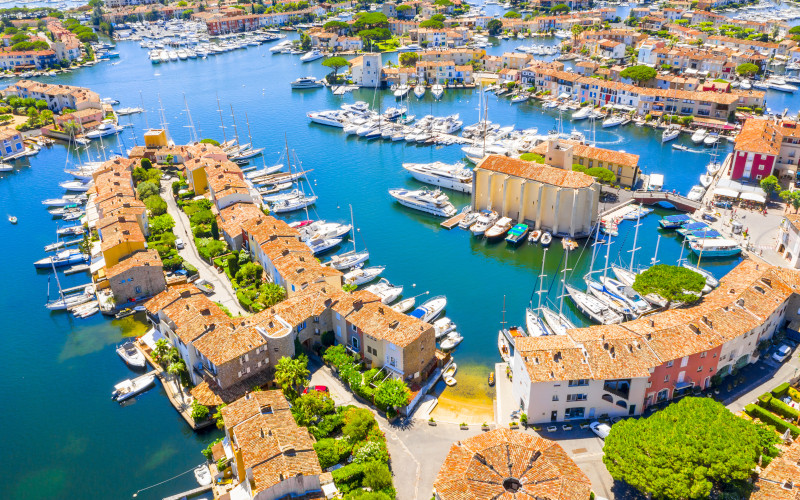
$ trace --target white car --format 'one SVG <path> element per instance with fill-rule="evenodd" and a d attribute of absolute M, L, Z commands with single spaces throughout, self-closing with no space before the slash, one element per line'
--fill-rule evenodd
<path fill-rule="evenodd" d="M 180 250 L 184 248 L 185 246 L 183 241 L 179 238 L 175 240 L 175 245 L 178 250 Z"/>
<path fill-rule="evenodd" d="M 609 425 L 595 421 L 589 425 L 591 431 L 595 434 L 602 439 L 604 439 L 610 434 L 611 428 Z"/>
<path fill-rule="evenodd" d="M 791 354 L 791 347 L 785 344 L 779 347 L 776 352 L 772 354 L 772 359 L 778 362 L 784 362 Z"/>

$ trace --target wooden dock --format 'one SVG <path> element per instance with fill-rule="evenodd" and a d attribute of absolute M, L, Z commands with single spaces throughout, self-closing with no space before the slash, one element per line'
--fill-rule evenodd
<path fill-rule="evenodd" d="M 441 226 L 449 230 L 459 224 L 465 217 L 467 213 L 458 213 L 458 214 L 448 219 L 441 223 Z"/>
<path fill-rule="evenodd" d="M 163 500 L 177 500 L 188 499 L 192 498 L 201 494 L 212 490 L 212 484 L 208 484 L 210 485 L 203 486 L 167 497 L 164 497 Z"/>

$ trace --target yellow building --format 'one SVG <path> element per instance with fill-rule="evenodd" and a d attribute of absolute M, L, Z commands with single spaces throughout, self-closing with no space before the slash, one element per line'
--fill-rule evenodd
<path fill-rule="evenodd" d="M 146 240 L 135 217 L 121 215 L 117 217 L 109 217 L 98 221 L 97 228 L 101 241 L 101 251 L 107 268 L 114 266 L 124 258 L 138 251 L 145 250 Z"/>
<path fill-rule="evenodd" d="M 498 155 L 492 155 L 485 158 L 475 167 L 473 177 L 472 208 L 476 210 L 491 209 L 518 222 L 524 222 L 537 229 L 550 231 L 555 235 L 577 237 L 588 236 L 597 220 L 600 187 L 592 177 L 583 173 L 520 160 Z"/>
<path fill-rule="evenodd" d="M 168 147 L 168 141 L 167 137 L 166 130 L 162 129 L 152 129 L 145 132 L 144 136 L 145 144 L 145 148 L 149 149 L 154 148 L 161 148 Z"/>
<path fill-rule="evenodd" d="M 532 151 L 543 156 L 546 164 L 551 166 L 569 170 L 576 164 L 586 168 L 601 167 L 610 170 L 616 177 L 615 183 L 625 187 L 633 188 L 638 181 L 640 172 L 638 164 L 639 155 L 589 146 L 572 140 L 563 140 L 551 138 L 535 147 Z"/>
<path fill-rule="evenodd" d="M 208 178 L 206 168 L 215 164 L 214 160 L 206 158 L 194 158 L 187 161 L 184 164 L 186 174 L 187 182 L 196 195 L 200 195 L 205 194 L 208 190 Z"/>

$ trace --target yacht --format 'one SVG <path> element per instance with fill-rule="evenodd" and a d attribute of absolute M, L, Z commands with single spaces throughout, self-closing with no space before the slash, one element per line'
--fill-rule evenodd
<path fill-rule="evenodd" d="M 123 401 L 132 397 L 148 389 L 154 383 L 156 375 L 152 372 L 136 378 L 126 380 L 115 385 L 112 395 L 112 399 L 118 401 Z"/>
<path fill-rule="evenodd" d="M 311 112 L 307 113 L 307 117 L 313 122 L 318 124 L 330 126 L 343 129 L 345 124 L 339 111 L 333 110 L 325 110 L 327 111 L 315 112 Z"/>
<path fill-rule="evenodd" d="M 593 110 L 591 106 L 586 106 L 571 114 L 572 120 L 579 121 L 587 118 L 591 115 Z"/>
<path fill-rule="evenodd" d="M 63 267 L 75 264 L 83 263 L 88 260 L 88 256 L 77 249 L 61 250 L 52 256 L 44 258 L 34 262 L 34 267 L 38 269 L 49 269 L 53 267 Z"/>
<path fill-rule="evenodd" d="M 443 86 L 439 84 L 434 84 L 431 89 L 433 97 L 437 100 L 441 98 L 444 92 L 444 90 Z"/>
<path fill-rule="evenodd" d="M 411 174 L 418 181 L 448 189 L 469 194 L 472 192 L 472 171 L 465 168 L 463 164 L 457 163 L 452 165 L 437 161 L 432 163 L 404 163 L 403 168 Z"/>
<path fill-rule="evenodd" d="M 442 217 L 451 217 L 457 213 L 456 208 L 449 202 L 449 198 L 439 190 L 431 191 L 424 188 L 419 190 L 410 190 L 403 188 L 389 189 L 389 194 L 397 201 L 404 206 Z"/>
<path fill-rule="evenodd" d="M 487 240 L 493 240 L 501 238 L 505 236 L 508 232 L 513 224 L 512 218 L 504 217 L 500 217 L 494 225 L 485 231 L 484 235 Z"/>
<path fill-rule="evenodd" d="M 677 138 L 680 134 L 680 127 L 667 127 L 662 133 L 662 138 L 660 142 L 665 143 Z"/>
<path fill-rule="evenodd" d="M 704 146 L 709 147 L 711 147 L 719 141 L 719 134 L 715 133 L 710 133 L 704 138 L 703 142 Z"/>
<path fill-rule="evenodd" d="M 447 301 L 445 296 L 437 296 L 428 300 L 414 310 L 409 315 L 427 323 L 435 320 L 446 307 Z"/>
<path fill-rule="evenodd" d="M 303 89 L 318 88 L 323 87 L 323 84 L 316 79 L 315 77 L 311 76 L 301 77 L 297 79 L 290 84 L 293 89 Z"/>
<path fill-rule="evenodd" d="M 275 213 L 284 213 L 299 210 L 314 204 L 318 197 L 314 195 L 311 196 L 303 195 L 287 200 L 278 201 L 272 205 L 271 210 Z"/>
<path fill-rule="evenodd" d="M 118 354 L 129 366 L 137 368 L 144 368 L 146 365 L 146 361 L 144 356 L 136 347 L 132 341 L 129 341 L 122 344 L 115 349 Z"/>
<path fill-rule="evenodd" d="M 310 249 L 314 255 L 322 253 L 329 250 L 338 245 L 342 242 L 342 238 L 314 238 L 307 241 L 306 240 L 306 244 Z"/>
<path fill-rule="evenodd" d="M 729 257 L 738 255 L 742 252 L 737 241 L 723 238 L 716 238 L 714 239 L 698 239 L 691 242 L 690 247 L 693 253 L 707 258 L 722 257 Z"/>
<path fill-rule="evenodd" d="M 369 253 L 366 249 L 361 251 L 350 251 L 346 253 L 338 255 L 334 255 L 328 263 L 333 268 L 341 271 L 352 268 L 364 262 L 369 259 Z"/>
<path fill-rule="evenodd" d="M 456 329 L 456 324 L 450 319 L 446 317 L 442 317 L 434 321 L 432 324 L 434 328 L 435 336 L 436 340 L 438 340 Z"/>
<path fill-rule="evenodd" d="M 604 120 L 602 123 L 602 128 L 607 128 L 614 127 L 620 125 L 625 122 L 626 118 L 620 115 L 612 115 Z"/>
<path fill-rule="evenodd" d="M 698 201 L 702 200 L 703 196 L 705 193 L 706 189 L 699 185 L 694 185 L 689 192 L 687 196 L 688 199 L 694 201 Z"/>
<path fill-rule="evenodd" d="M 89 190 L 93 186 L 93 182 L 85 182 L 78 180 L 73 180 L 71 181 L 66 181 L 59 183 L 59 186 L 63 188 L 68 191 L 77 192 L 85 192 Z"/>
<path fill-rule="evenodd" d="M 770 89 L 776 90 L 789 93 L 793 93 L 798 90 L 798 87 L 793 85 L 788 84 L 784 79 L 776 77 L 772 77 L 766 82 Z"/>
<path fill-rule="evenodd" d="M 470 229 L 474 235 L 479 237 L 483 235 L 494 223 L 499 217 L 498 213 L 494 211 L 486 210 L 482 211 L 477 220 Z"/>
<path fill-rule="evenodd" d="M 708 134 L 707 130 L 703 128 L 699 128 L 692 134 L 691 138 L 692 142 L 696 144 L 699 144 L 703 142 Z"/>
<path fill-rule="evenodd" d="M 355 269 L 343 275 L 344 283 L 358 286 L 374 280 L 385 270 L 385 266 L 374 266 L 372 267 Z"/>
<path fill-rule="evenodd" d="M 107 136 L 116 134 L 123 130 L 123 127 L 116 125 L 112 120 L 108 119 L 102 121 L 100 125 L 95 129 L 85 134 L 85 138 L 94 139 Z"/>
<path fill-rule="evenodd" d="M 301 56 L 300 59 L 303 62 L 309 62 L 325 57 L 321 51 L 317 49 L 314 49 Z"/>
<path fill-rule="evenodd" d="M 394 97 L 399 98 L 405 97 L 408 93 L 410 91 L 410 87 L 406 84 L 400 84 L 395 88 L 393 93 Z"/>
<path fill-rule="evenodd" d="M 542 307 L 539 311 L 547 326 L 552 334 L 559 335 L 566 334 L 567 330 L 575 329 L 575 325 L 562 314 L 561 313 L 557 313 L 546 307 Z"/>
<path fill-rule="evenodd" d="M 394 301 L 402 294 L 403 288 L 402 286 L 394 286 L 389 281 L 384 278 L 382 278 L 379 282 L 373 285 L 367 286 L 364 290 L 370 292 L 379 297 L 383 304 L 388 304 Z"/>

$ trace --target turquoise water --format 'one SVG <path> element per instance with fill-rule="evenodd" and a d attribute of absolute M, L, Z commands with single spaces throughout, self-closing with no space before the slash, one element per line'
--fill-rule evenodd
<path fill-rule="evenodd" d="M 406 297 L 427 291 L 448 296 L 447 315 L 457 323 L 465 339 L 456 352 L 459 363 L 488 365 L 499 360 L 495 345 L 505 297 L 506 321 L 521 325 L 542 261 L 542 247 L 522 245 L 516 249 L 471 238 L 467 231 L 440 229 L 439 220 L 401 207 L 387 195 L 388 188 L 419 185 L 402 171 L 402 162 L 458 161 L 461 157 L 459 146 L 437 148 L 357 139 L 330 128 L 309 124 L 304 113 L 360 99 L 386 107 L 395 103 L 390 93 L 362 90 L 340 99 L 325 89 L 292 93 L 288 82 L 307 73 L 321 78 L 327 71 L 319 62 L 302 65 L 295 56 L 272 56 L 264 46 L 208 58 L 153 66 L 136 43 L 119 43 L 120 65 L 106 63 L 47 81 L 86 86 L 121 101 L 121 106 L 140 106 L 140 90 L 148 113 L 132 117 L 138 144 L 146 121 L 157 126 L 160 95 L 168 127 L 177 144 L 190 138 L 184 94 L 199 136 L 222 139 L 216 97 L 221 100 L 228 139 L 233 132 L 229 105 L 234 106 L 240 135 L 247 135 L 246 111 L 255 144 L 266 148 L 266 163 L 276 162 L 284 147 L 284 136 L 310 175 L 313 190 L 321 198 L 310 216 L 347 222 L 351 204 L 355 215 L 358 246 L 370 248 L 372 264 L 387 265 L 385 275 L 391 282 L 404 285 Z M 62 313 L 49 313 L 44 307 L 49 275 L 35 272 L 30 262 L 41 257 L 43 245 L 54 242 L 56 225 L 39 201 L 60 195 L 67 153 L 63 146 L 53 146 L 31 159 L 31 165 L 0 176 L 0 214 L 4 228 L 6 285 L 0 289 L 4 314 L 0 320 L 7 351 L 5 376 L 0 379 L 0 397 L 7 409 L 6 450 L 0 462 L 7 475 L 0 488 L 2 498 L 123 498 L 137 490 L 187 470 L 201 461 L 200 450 L 219 433 L 193 434 L 158 388 L 144 395 L 134 404 L 123 408 L 109 400 L 112 385 L 132 375 L 113 350 L 122 337 L 135 333 L 132 320 L 121 324 L 99 317 L 78 321 Z M 597 130 L 597 143 L 639 154 L 645 171 L 664 173 L 667 187 L 686 193 L 708 162 L 708 154 L 677 153 L 661 145 L 658 132 L 629 126 L 620 130 Z M 554 127 L 556 117 L 531 104 L 516 105 L 490 95 L 490 120 L 520 128 L 538 127 L 542 132 Z M 411 100 L 412 113 L 444 115 L 459 112 L 467 125 L 477 120 L 478 95 L 470 91 L 448 91 L 442 102 Z M 646 217 L 639 232 L 637 264 L 646 263 L 653 255 L 658 234 L 656 214 Z M 633 242 L 633 223 L 625 222 L 611 249 L 611 262 L 626 261 Z M 563 265 L 561 246 L 555 243 L 547 253 L 545 267 L 550 301 L 557 302 L 558 288 L 549 281 Z M 159 498 L 195 485 L 191 474 L 141 494 L 138 498 Z M 661 262 L 676 262 L 681 242 L 667 232 L 660 240 L 658 257 Z M 588 268 L 589 252 L 570 254 L 570 280 L 577 283 Z M 120 134 L 122 143 L 106 142 L 106 154 L 135 144 L 131 128 Z M 735 265 L 736 259 L 713 262 L 712 272 L 720 276 Z M 61 277 L 64 287 L 87 281 L 83 276 Z M 450 196 L 459 208 L 469 202 L 467 195 Z M 13 227 L 4 220 L 6 213 L 19 216 L 19 224 Z M 583 321 L 566 301 L 567 312 L 578 322 Z M 500 54 L 517 43 L 491 49 Z M 94 144 L 91 156 L 103 155 Z"/>

